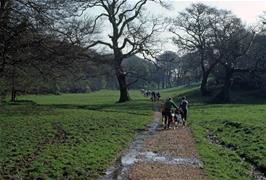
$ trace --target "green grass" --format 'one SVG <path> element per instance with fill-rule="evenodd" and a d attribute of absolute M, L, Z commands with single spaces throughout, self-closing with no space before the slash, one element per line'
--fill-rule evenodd
<path fill-rule="evenodd" d="M 84 94 L 66 94 L 58 96 L 49 95 L 43 96 L 24 96 L 19 98 L 23 103 L 1 106 L 0 113 L 0 161 L 1 165 L 0 174 L 0 179 L 34 179 L 38 178 L 47 179 L 94 179 L 103 174 L 106 169 L 129 143 L 137 132 L 150 122 L 151 118 L 151 104 L 148 99 L 141 96 L 138 91 L 132 91 L 131 96 L 135 99 L 127 103 L 119 104 L 115 103 L 118 97 L 118 91 L 101 91 L 96 93 Z M 26 103 L 25 99 L 38 103 Z"/>
<path fill-rule="evenodd" d="M 200 97 L 199 90 L 190 90 L 178 96 L 186 95 L 190 99 L 189 120 L 189 124 L 196 142 L 199 153 L 204 163 L 204 172 L 207 178 L 211 180 L 224 180 L 237 179 L 242 180 L 254 178 L 250 176 L 250 168 L 249 163 L 254 164 L 260 168 L 262 172 L 266 172 L 266 111 L 265 98 L 256 97 L 254 93 L 237 92 L 241 94 L 234 93 L 234 103 L 230 104 L 207 104 L 208 99 Z M 221 146 L 210 143 L 207 137 L 208 131 L 216 135 L 222 145 Z"/>
<path fill-rule="evenodd" d="M 151 121 L 151 102 L 137 91 L 130 91 L 133 101 L 121 104 L 115 103 L 119 95 L 118 91 L 103 91 L 87 94 L 41 95 L 37 96 L 33 95 L 19 97 L 20 103 L 0 105 L 0 179 L 35 179 L 39 178 L 46 179 L 95 179 L 104 173 L 105 169 L 110 166 L 122 150 L 126 148 L 136 133 Z M 181 96 L 186 95 L 190 103 L 188 124 L 191 128 L 201 159 L 204 163 L 203 170 L 207 180 L 229 180 L 233 179 L 246 180 L 252 179 L 249 172 L 249 164 L 240 158 L 244 158 L 263 169 L 266 167 L 266 111 L 265 98 L 254 98 L 254 93 L 241 92 L 245 99 L 235 95 L 234 104 L 207 104 L 208 99 L 200 97 L 198 87 L 184 87 L 161 90 L 162 100 L 172 96 L 178 102 Z M 219 138 L 222 145 L 217 145 L 210 143 L 207 137 L 208 130 Z"/>

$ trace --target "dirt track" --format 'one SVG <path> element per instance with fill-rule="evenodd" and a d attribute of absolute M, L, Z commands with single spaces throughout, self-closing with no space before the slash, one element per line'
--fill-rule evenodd
<path fill-rule="evenodd" d="M 165 180 L 204 180 L 201 168 L 203 165 L 198 156 L 190 130 L 188 127 L 179 126 L 175 129 L 171 128 L 164 131 L 161 121 L 161 115 L 159 106 L 154 105 L 154 114 L 153 121 L 149 126 L 147 130 L 137 135 L 128 150 L 123 153 L 115 165 L 108 169 L 105 176 L 102 177 L 101 180 L 158 180 L 160 179 Z"/>
<path fill-rule="evenodd" d="M 145 141 L 143 152 L 151 152 L 162 155 L 167 156 L 179 158 L 198 159 L 198 155 L 196 151 L 195 147 L 189 128 L 185 127 L 179 127 L 176 129 L 162 130 L 160 127 L 155 134 Z M 171 180 L 200 180 L 204 179 L 202 172 L 199 166 L 188 163 L 175 164 L 175 165 L 164 162 L 146 162 L 145 160 L 141 161 L 134 164 L 130 169 L 128 175 L 125 179 L 138 180 L 158 179 Z"/>

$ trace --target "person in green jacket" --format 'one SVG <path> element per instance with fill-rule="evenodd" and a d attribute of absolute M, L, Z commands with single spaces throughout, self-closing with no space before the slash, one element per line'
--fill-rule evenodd
<path fill-rule="evenodd" d="M 178 108 L 178 107 L 172 99 L 171 97 L 169 98 L 168 99 L 165 103 L 164 106 L 165 117 L 164 128 L 165 130 L 167 126 L 167 128 L 169 128 L 172 118 L 171 111 L 174 107 L 175 109 Z"/>

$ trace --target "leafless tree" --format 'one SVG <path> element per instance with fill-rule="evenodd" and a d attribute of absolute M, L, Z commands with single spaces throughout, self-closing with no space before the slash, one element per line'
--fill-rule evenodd
<path fill-rule="evenodd" d="M 262 14 L 262 15 L 259 16 L 259 21 L 261 29 L 261 33 L 266 34 L 266 12 L 265 10 Z"/>
<path fill-rule="evenodd" d="M 53 67 L 56 63 L 46 55 L 47 53 L 51 56 L 52 53 L 58 55 L 57 60 L 61 59 L 63 51 L 59 54 L 56 47 L 63 46 L 69 43 L 60 38 L 59 33 L 55 33 L 54 28 L 58 27 L 70 17 L 75 17 L 79 16 L 80 10 L 78 13 L 77 8 L 78 4 L 74 1 L 68 1 L 66 2 L 57 0 L 53 1 L 47 0 L 29 0 L 25 1 L 21 0 L 1 0 L 0 3 L 0 77 L 12 77 L 12 101 L 15 101 L 15 82 L 14 80 L 18 71 L 32 71 L 32 67 L 38 70 L 42 69 L 44 64 L 52 65 L 48 67 Z M 67 60 L 63 62 L 67 67 Z M 45 61 L 42 57 L 48 57 Z M 28 66 L 28 70 L 24 69 Z"/>
<path fill-rule="evenodd" d="M 74 1 L 71 0 L 66 2 L 59 0 L 52 1 L 48 0 L 26 0 L 28 1 L 20 0 L 1 0 L 0 3 L 0 76 L 4 74 L 2 73 L 7 65 L 12 63 L 13 59 L 19 53 L 17 52 L 20 48 L 24 48 L 32 43 L 38 43 L 42 46 L 43 40 L 50 38 L 56 34 L 51 31 L 54 27 L 57 27 L 70 17 L 77 16 L 81 11 L 77 12 L 77 8 L 78 4 Z M 23 38 L 23 42 L 26 42 L 21 46 L 17 45 L 21 38 Z M 26 33 L 26 37 L 29 38 L 28 40 L 24 38 Z M 54 37 L 55 40 L 58 37 Z"/>
<path fill-rule="evenodd" d="M 241 21 L 241 20 L 234 15 L 229 11 L 224 11 L 220 13 L 219 22 L 216 26 L 212 26 L 215 37 L 215 47 L 219 55 L 220 55 L 219 62 L 224 68 L 225 72 L 224 83 L 223 87 L 221 91 L 216 98 L 217 101 L 228 102 L 230 99 L 230 89 L 232 84 L 232 80 L 234 73 L 241 72 L 249 72 L 252 68 L 246 64 L 242 63 L 243 59 L 247 54 L 250 49 L 255 36 L 254 28 L 246 28 Z"/>
<path fill-rule="evenodd" d="M 161 21 L 157 18 L 151 18 L 147 17 L 144 13 L 145 5 L 150 2 L 157 3 L 164 5 L 162 1 L 158 0 L 140 0 L 136 1 L 124 0 L 94 0 L 90 1 L 78 1 L 82 3 L 81 8 L 86 9 L 96 8 L 100 8 L 101 13 L 93 19 L 93 24 L 83 30 L 88 30 L 83 36 L 84 37 L 86 33 L 92 33 L 94 31 L 98 32 L 99 23 L 108 22 L 109 27 L 111 27 L 111 32 L 109 33 L 107 38 L 96 39 L 89 39 L 90 43 L 84 43 L 88 49 L 95 47 L 99 45 L 104 46 L 108 48 L 112 51 L 113 55 L 113 60 L 112 58 L 111 63 L 115 71 L 116 77 L 118 81 L 120 89 L 120 97 L 118 102 L 123 102 L 131 100 L 128 93 L 128 84 L 126 80 L 126 76 L 127 74 L 124 70 L 121 65 L 124 59 L 141 52 L 146 51 L 154 46 L 157 41 L 154 40 L 156 34 L 162 30 Z M 75 41 L 81 41 L 85 39 L 81 37 L 79 38 L 75 38 Z"/>
<path fill-rule="evenodd" d="M 202 72 L 201 91 L 202 96 L 208 94 L 207 86 L 207 82 L 209 75 L 218 62 L 217 60 L 209 57 L 210 54 L 213 54 L 212 48 L 213 44 L 212 28 L 210 25 L 211 22 L 217 22 L 216 17 L 219 16 L 219 12 L 217 9 L 209 7 L 201 3 L 193 4 L 183 12 L 179 13 L 178 17 L 173 21 L 173 26 L 169 29 L 174 35 L 173 39 L 174 43 L 178 45 L 178 47 L 190 53 L 194 52 L 198 52 L 199 56 L 198 59 L 200 63 Z"/>

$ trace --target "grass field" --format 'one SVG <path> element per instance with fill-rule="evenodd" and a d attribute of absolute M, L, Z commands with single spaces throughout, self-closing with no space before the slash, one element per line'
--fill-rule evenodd
<path fill-rule="evenodd" d="M 190 98 L 189 124 L 192 129 L 193 135 L 196 141 L 199 153 L 204 163 L 204 169 L 207 179 L 216 180 L 223 180 L 238 179 L 240 180 L 253 179 L 250 170 L 250 164 L 257 166 L 261 172 L 266 172 L 266 109 L 265 98 L 259 97 L 259 96 L 251 98 L 252 96 L 245 93 L 239 95 L 240 98 L 237 97 L 235 103 L 229 104 L 210 104 L 204 103 L 205 99 L 199 98 L 199 90 L 190 90 L 184 94 Z M 220 145 L 212 144 L 207 138 L 209 133 L 214 134 L 219 141 Z M 240 104 L 236 102 L 242 102 Z"/>
<path fill-rule="evenodd" d="M 121 104 L 114 103 L 118 98 L 118 91 L 103 91 L 87 94 L 73 94 L 29 96 L 18 97 L 21 101 L 17 104 L 0 106 L 0 179 L 94 179 L 103 174 L 106 168 L 111 165 L 115 158 L 130 142 L 136 133 L 142 129 L 150 122 L 152 109 L 150 101 L 146 98 L 141 96 L 138 91 L 131 91 L 132 102 Z M 161 92 L 163 100 L 171 96 L 176 96 L 175 100 L 179 101 L 180 96 L 187 95 L 190 102 L 189 123 L 201 158 L 204 163 L 203 171 L 209 180 L 253 179 L 250 173 L 249 162 L 255 165 L 265 172 L 266 162 L 266 106 L 262 98 L 257 99 L 251 98 L 246 94 L 244 100 L 238 99 L 235 104 L 206 104 L 204 99 L 200 98 L 197 87 L 189 88 L 182 87 L 163 90 Z M 208 133 L 215 134 L 222 145 L 211 144 L 208 139 Z"/>
<path fill-rule="evenodd" d="M 151 121 L 151 103 L 136 91 L 131 92 L 131 96 L 135 98 L 133 101 L 123 104 L 115 104 L 118 97 L 118 91 L 101 91 L 96 93 L 86 94 L 68 94 L 57 96 L 50 95 L 42 96 L 26 96 L 18 98 L 23 101 L 18 104 L 1 106 L 0 113 L 0 127 L 1 131 L 0 136 L 0 161 L 1 165 L 0 174 L 0 179 L 35 179 L 39 178 L 44 179 L 94 179 L 103 173 L 112 162 L 122 149 L 126 147 L 135 134 Z M 23 100 L 30 100 L 38 104 L 30 103 Z"/>

